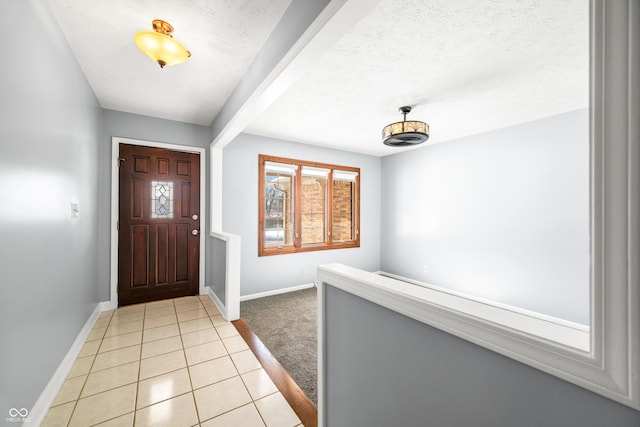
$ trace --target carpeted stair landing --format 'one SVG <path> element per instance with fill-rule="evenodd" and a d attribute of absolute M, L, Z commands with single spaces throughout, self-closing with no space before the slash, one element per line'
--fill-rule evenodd
<path fill-rule="evenodd" d="M 240 314 L 252 330 L 310 399 L 317 405 L 317 312 L 316 287 L 303 290 L 241 302 L 240 307 Z"/>

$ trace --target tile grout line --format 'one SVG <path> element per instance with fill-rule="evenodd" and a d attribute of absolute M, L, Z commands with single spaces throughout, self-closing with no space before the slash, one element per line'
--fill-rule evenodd
<path fill-rule="evenodd" d="M 196 416 L 198 421 L 198 425 L 201 424 L 201 421 L 197 403 L 195 396 L 194 388 L 190 369 L 189 368 L 189 364 L 186 353 L 186 347 L 185 349 L 182 333 L 180 329 L 179 322 L 178 323 L 178 327 L 180 334 L 180 339 L 181 343 L 186 366 L 187 374 L 189 378 L 189 382 L 191 390 L 190 392 L 193 400 L 194 406 L 196 412 Z M 177 309 L 176 311 L 176 319 L 177 317 Z"/>
<path fill-rule="evenodd" d="M 144 342 L 144 336 L 146 316 L 147 305 L 145 303 L 144 308 L 142 323 L 142 328 L 140 340 L 140 348 L 138 362 L 138 371 L 136 387 L 136 393 L 134 401 L 133 416 L 133 421 L 132 423 L 134 427 L 136 423 L 137 413 L 137 407 L 140 388 L 140 381 L 142 358 L 142 350 Z"/>
<path fill-rule="evenodd" d="M 218 339 L 216 340 L 203 342 L 189 347 L 191 348 L 219 341 L 224 351 L 224 355 L 210 359 L 204 360 L 193 365 L 194 366 L 224 357 L 229 357 L 236 372 L 231 378 L 240 377 L 244 389 L 247 393 L 250 401 L 203 421 L 201 417 L 198 409 L 190 367 L 187 357 L 182 328 L 180 327 L 179 306 L 175 304 L 176 299 L 172 299 L 171 306 L 173 313 L 167 313 L 167 315 L 173 315 L 178 331 L 178 336 L 180 340 L 182 354 L 185 360 L 185 366 L 189 380 L 190 390 L 175 396 L 152 403 L 141 408 L 137 407 L 140 394 L 140 382 L 181 370 L 183 367 L 149 377 L 142 380 L 141 377 L 142 372 L 143 350 L 144 345 L 166 339 L 175 337 L 176 336 L 164 337 L 144 343 L 145 332 L 155 328 L 150 328 L 146 329 L 147 322 L 151 317 L 147 317 L 149 307 L 147 303 L 142 304 L 142 310 L 133 312 L 132 314 L 142 311 L 142 319 L 135 319 L 129 322 L 118 323 L 116 314 L 118 309 L 112 311 L 110 315 L 104 317 L 108 321 L 99 343 L 94 354 L 83 357 L 93 357 L 87 373 L 76 399 L 56 406 L 60 406 L 69 403 L 73 403 L 73 408 L 66 423 L 67 427 L 71 424 L 72 419 L 75 414 L 80 400 L 101 394 L 125 386 L 134 384 L 132 383 L 122 385 L 95 393 L 89 396 L 81 397 L 87 385 L 88 381 L 90 375 L 129 364 L 137 361 L 138 365 L 138 370 L 136 380 L 136 393 L 133 411 L 115 415 L 107 419 L 100 420 L 99 423 L 107 422 L 133 413 L 133 423 L 135 424 L 138 411 L 149 407 L 190 393 L 192 397 L 195 409 L 195 413 L 199 424 L 216 418 L 250 404 L 258 414 L 263 423 L 267 425 L 265 418 L 256 405 L 256 399 L 252 396 L 246 381 L 242 375 L 257 371 L 264 368 L 259 360 L 259 367 L 240 373 L 238 362 L 233 359 L 229 344 L 225 343 L 225 339 L 237 337 L 244 341 L 243 337 L 236 331 L 235 335 L 227 336 L 223 338 L 218 331 L 218 326 L 215 325 L 214 321 L 219 323 L 219 326 L 224 327 L 229 325 L 234 326 L 232 322 L 219 322 L 220 315 L 214 306 L 211 310 L 198 296 L 197 301 L 197 307 L 186 310 L 180 310 L 180 313 L 188 313 L 194 311 L 203 311 L 204 316 L 191 319 L 184 320 L 184 322 L 197 321 L 205 318 Z M 111 327 L 138 321 L 142 320 L 142 327 L 140 341 L 140 347 L 137 353 L 137 360 L 121 363 L 115 358 L 117 364 L 106 368 L 94 371 L 99 355 L 105 355 L 109 353 L 133 347 L 139 344 L 112 349 L 101 353 L 100 350 L 104 348 L 104 342 L 105 338 L 112 338 L 138 331 L 124 332 L 105 337 Z M 203 329 L 197 329 L 187 332 L 183 332 L 186 334 L 195 333 L 209 329 L 208 327 Z M 246 351 L 252 352 L 250 347 L 233 352 L 236 354 Z M 202 388 L 222 382 L 227 378 L 199 387 Z M 259 400 L 278 393 L 278 390 L 271 393 L 261 396 Z M 149 358 L 165 354 L 172 353 L 170 352 L 150 356 Z M 192 313 L 185 316 L 188 317 L 196 313 Z M 163 325 L 158 327 L 169 326 L 170 325 Z M 76 357 L 76 362 L 80 358 Z M 126 312 L 125 316 L 130 314 Z M 210 352 L 207 357 L 211 356 Z"/>
<path fill-rule="evenodd" d="M 66 425 L 69 426 L 77 408 L 77 406 L 81 397 L 89 377 L 92 371 L 93 366 L 97 358 L 98 351 L 102 343 L 102 339 L 104 339 L 104 334 L 100 341 L 101 341 L 96 352 L 93 356 L 93 360 L 90 367 L 85 379 L 84 378 L 83 384 L 77 397 L 74 402 L 74 406 L 72 410 Z M 111 313 L 107 327 L 110 325 L 113 313 Z M 76 356 L 76 361 L 78 359 Z M 67 377 L 65 381 L 69 378 Z M 106 334 L 106 328 L 105 331 Z M 86 340 L 85 343 L 86 345 Z M 75 360 L 74 363 L 75 365 Z"/>

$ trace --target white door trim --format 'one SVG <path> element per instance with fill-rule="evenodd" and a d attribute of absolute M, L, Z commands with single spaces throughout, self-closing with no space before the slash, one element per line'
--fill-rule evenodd
<path fill-rule="evenodd" d="M 205 248 L 204 231 L 206 223 L 205 185 L 206 181 L 206 149 L 197 147 L 117 137 L 112 137 L 111 174 L 111 250 L 110 261 L 111 265 L 110 272 L 110 308 L 114 309 L 118 307 L 117 283 L 118 275 L 118 232 L 117 228 L 119 201 L 118 203 L 119 183 L 119 175 L 118 171 L 119 163 L 118 159 L 119 155 L 119 144 L 126 144 L 168 149 L 200 154 L 200 216 L 201 220 L 199 274 L 199 294 L 205 294 Z"/>

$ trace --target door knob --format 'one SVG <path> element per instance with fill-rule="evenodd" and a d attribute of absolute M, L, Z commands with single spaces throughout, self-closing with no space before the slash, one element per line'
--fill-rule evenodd
<path fill-rule="evenodd" d="M 197 234 L 198 236 L 199 230 L 195 229 L 193 230 L 192 231 L 192 235 L 196 236 Z"/>
<path fill-rule="evenodd" d="M 192 215 L 192 220 L 197 220 L 199 218 L 197 214 L 193 214 L 195 215 Z"/>

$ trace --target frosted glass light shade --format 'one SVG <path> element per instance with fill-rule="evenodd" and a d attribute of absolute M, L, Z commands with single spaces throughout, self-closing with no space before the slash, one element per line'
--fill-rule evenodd
<path fill-rule="evenodd" d="M 142 31 L 137 33 L 134 37 L 135 42 L 139 49 L 155 62 L 159 64 L 161 68 L 181 63 L 191 56 L 191 53 L 179 42 L 173 39 L 172 35 L 173 27 L 165 21 L 159 20 L 154 20 L 153 25 L 154 31 Z"/>

